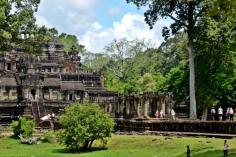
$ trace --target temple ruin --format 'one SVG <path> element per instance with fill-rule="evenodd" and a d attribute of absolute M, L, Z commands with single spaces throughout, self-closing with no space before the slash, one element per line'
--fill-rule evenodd
<path fill-rule="evenodd" d="M 27 54 L 24 49 L 17 48 L 9 52 L 0 52 L 0 121 L 8 123 L 21 116 L 26 116 L 34 119 L 36 123 L 40 123 L 40 118 L 48 114 L 54 113 L 57 115 L 64 106 L 76 101 L 83 102 L 96 102 L 107 112 L 113 117 L 122 118 L 144 118 L 155 117 L 156 110 L 163 111 L 165 116 L 168 117 L 170 109 L 173 107 L 172 98 L 171 94 L 163 93 L 164 94 L 151 93 L 147 93 L 136 96 L 122 96 L 115 92 L 107 91 L 104 86 L 104 78 L 102 74 L 87 72 L 83 70 L 80 57 L 76 51 L 72 49 L 68 54 L 65 53 L 63 45 L 56 41 L 45 44 L 42 48 L 42 53 L 38 54 Z"/>

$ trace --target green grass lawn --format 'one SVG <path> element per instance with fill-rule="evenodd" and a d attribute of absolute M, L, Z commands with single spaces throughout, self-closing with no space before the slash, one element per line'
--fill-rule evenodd
<path fill-rule="evenodd" d="M 106 150 L 93 151 L 88 153 L 79 153 L 75 154 L 67 153 L 65 149 L 61 146 L 57 144 L 53 144 L 43 143 L 35 145 L 27 145 L 19 144 L 19 141 L 8 137 L 0 138 L 0 157 L 38 157 L 85 157 L 185 157 L 186 145 L 190 145 L 192 157 L 222 157 L 223 155 L 222 148 L 223 150 L 223 139 L 205 138 L 182 138 L 172 137 L 150 136 L 116 136 L 116 135 L 109 139 L 108 145 L 108 149 Z M 230 147 L 229 153 L 229 157 L 236 157 L 236 139 L 227 140 Z"/>

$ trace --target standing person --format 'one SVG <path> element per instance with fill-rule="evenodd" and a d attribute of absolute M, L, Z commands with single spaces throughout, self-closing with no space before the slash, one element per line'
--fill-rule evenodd
<path fill-rule="evenodd" d="M 234 113 L 234 111 L 232 107 L 231 107 L 229 111 L 230 117 L 230 121 L 233 121 Z"/>
<path fill-rule="evenodd" d="M 160 118 L 160 114 L 158 110 L 157 110 L 155 114 L 156 119 L 157 118 Z"/>
<path fill-rule="evenodd" d="M 224 140 L 224 157 L 227 157 L 228 155 L 228 149 L 229 145 L 227 144 L 227 140 Z"/>
<path fill-rule="evenodd" d="M 230 120 L 230 108 L 227 108 L 226 113 L 226 119 L 227 121 Z"/>
<path fill-rule="evenodd" d="M 164 118 L 164 113 L 162 109 L 160 112 L 160 118 Z"/>
<path fill-rule="evenodd" d="M 223 113 L 223 108 L 222 110 L 221 105 L 218 110 L 219 121 L 222 121 Z"/>
<path fill-rule="evenodd" d="M 190 157 L 190 148 L 188 144 L 187 147 L 187 152 L 186 150 L 187 157 Z"/>
<path fill-rule="evenodd" d="M 175 121 L 176 119 L 175 115 L 177 114 L 175 112 L 172 108 L 171 112 L 172 120 Z"/>
<path fill-rule="evenodd" d="M 216 111 L 214 107 L 212 107 L 211 112 L 211 116 L 213 121 L 215 121 L 215 117 Z"/>

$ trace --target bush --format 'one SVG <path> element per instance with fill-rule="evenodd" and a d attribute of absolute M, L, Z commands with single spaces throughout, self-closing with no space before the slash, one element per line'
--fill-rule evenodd
<path fill-rule="evenodd" d="M 31 120 L 26 119 L 25 117 L 21 117 L 18 121 L 14 121 L 11 123 L 11 127 L 13 131 L 14 135 L 14 137 L 17 137 L 18 139 L 19 135 L 22 135 L 24 139 L 25 138 L 30 138 L 32 135 L 34 127 L 34 122 Z"/>
<path fill-rule="evenodd" d="M 56 141 L 56 139 L 55 132 L 51 131 L 47 131 L 47 133 L 46 131 L 41 139 L 42 142 L 47 143 L 55 143 Z"/>
<path fill-rule="evenodd" d="M 83 104 L 76 103 L 66 107 L 63 114 L 60 116 L 59 121 L 63 129 L 60 130 L 58 136 L 58 141 L 62 144 L 66 145 L 69 150 L 72 151 L 76 151 L 80 150 L 85 151 L 90 150 L 92 145 L 95 140 L 99 140 L 106 142 L 106 138 L 111 136 L 112 131 L 114 126 L 114 121 L 103 111 L 100 108 L 97 104 L 89 104 L 91 103 Z"/>

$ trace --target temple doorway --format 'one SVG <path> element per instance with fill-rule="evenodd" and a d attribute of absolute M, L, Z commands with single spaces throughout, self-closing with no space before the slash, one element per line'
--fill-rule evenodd
<path fill-rule="evenodd" d="M 35 89 L 31 89 L 31 94 L 33 99 L 35 99 L 36 94 L 36 90 Z"/>
<path fill-rule="evenodd" d="M 69 94 L 69 101 L 73 101 L 73 94 Z"/>

